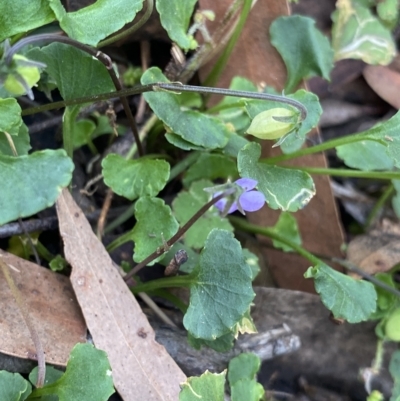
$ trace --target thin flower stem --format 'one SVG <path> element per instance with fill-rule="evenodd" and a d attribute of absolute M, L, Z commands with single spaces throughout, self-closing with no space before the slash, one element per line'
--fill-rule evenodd
<path fill-rule="evenodd" d="M 389 184 L 387 188 L 386 189 L 375 203 L 366 220 L 365 227 L 368 228 L 370 227 L 377 217 L 378 214 L 384 206 L 385 204 L 388 200 L 395 192 L 395 190 L 393 184 Z"/>
<path fill-rule="evenodd" d="M 117 97 L 124 97 L 147 92 L 158 91 L 188 92 L 220 95 L 254 99 L 269 101 L 281 102 L 292 106 L 298 109 L 301 115 L 303 121 L 307 115 L 307 109 L 303 104 L 293 99 L 283 96 L 256 92 L 232 90 L 220 88 L 202 87 L 188 85 L 184 85 L 180 83 L 169 83 L 157 82 L 152 84 L 142 85 L 136 85 L 131 88 L 124 89 L 120 91 L 104 93 L 75 99 L 61 101 L 25 109 L 22 111 L 21 115 L 24 116 L 77 104 L 97 102 Z"/>
<path fill-rule="evenodd" d="M 174 276 L 166 277 L 154 280 L 148 281 L 149 282 L 139 284 L 133 287 L 131 287 L 131 291 L 135 294 L 143 292 L 150 292 L 154 290 L 175 287 L 189 287 L 196 282 L 197 275 L 194 273 L 186 275 Z"/>
<path fill-rule="evenodd" d="M 226 191 L 212 199 L 203 206 L 189 219 L 187 223 L 182 226 L 175 235 L 170 238 L 164 245 L 165 246 L 160 247 L 145 259 L 133 268 L 124 278 L 125 282 L 126 281 L 148 264 L 164 253 L 168 251 L 186 232 L 206 211 L 217 202 L 228 194 Z M 147 292 L 144 289 L 143 292 Z"/>
<path fill-rule="evenodd" d="M 102 41 L 98 43 L 97 48 L 101 48 L 102 47 L 107 46 L 123 38 L 131 35 L 144 25 L 148 20 L 153 12 L 154 6 L 154 0 L 147 0 L 147 7 L 146 11 L 140 20 L 135 24 L 129 28 Z"/>
<path fill-rule="evenodd" d="M 284 166 L 285 168 L 294 169 L 306 172 L 310 174 L 335 176 L 342 177 L 348 177 L 359 178 L 374 179 L 385 180 L 400 179 L 400 171 L 369 171 L 346 169 L 324 168 L 305 167 L 295 166 Z"/>
<path fill-rule="evenodd" d="M 35 346 L 37 359 L 38 363 L 38 374 L 36 386 L 38 388 L 43 387 L 44 383 L 46 370 L 44 350 L 38 334 L 32 321 L 29 312 L 28 308 L 17 286 L 16 285 L 12 276 L 10 273 L 8 265 L 2 260 L 0 254 L 0 267 L 6 280 L 9 287 L 19 308 L 30 334 L 32 340 Z"/>

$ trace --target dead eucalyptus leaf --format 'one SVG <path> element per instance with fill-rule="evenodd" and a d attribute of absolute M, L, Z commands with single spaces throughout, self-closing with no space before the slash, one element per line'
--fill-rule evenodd
<path fill-rule="evenodd" d="M 127 401 L 175 401 L 179 399 L 180 384 L 186 380 L 186 376 L 162 346 L 155 341 L 155 334 L 147 319 L 117 270 L 102 243 L 98 240 L 81 210 L 76 204 L 67 189 L 64 189 L 57 202 L 57 209 L 60 231 L 64 241 L 64 254 L 72 267 L 71 282 L 96 347 L 107 352 L 113 372 L 114 384 L 123 399 Z"/>
<path fill-rule="evenodd" d="M 359 236 L 349 243 L 347 251 L 347 260 L 357 266 L 365 272 L 372 275 L 382 272 L 389 271 L 392 267 L 400 262 L 400 234 L 392 231 L 385 230 L 381 228 L 370 231 L 367 235 Z M 360 277 L 352 273 L 351 275 L 355 277 Z"/>
<path fill-rule="evenodd" d="M 66 366 L 70 352 L 75 344 L 79 342 L 86 342 L 86 326 L 68 278 L 1 250 L 0 257 L 10 267 L 10 271 L 15 283 L 22 295 L 29 311 L 31 319 L 40 338 L 46 355 L 46 362 L 57 365 Z M 12 294 L 2 273 L 0 271 L 0 352 L 21 358 L 36 360 L 36 351 L 32 340 L 19 308 Z"/>

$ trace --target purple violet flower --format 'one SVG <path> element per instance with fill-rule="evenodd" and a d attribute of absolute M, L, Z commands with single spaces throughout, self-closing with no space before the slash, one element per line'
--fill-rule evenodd
<path fill-rule="evenodd" d="M 232 204 L 226 214 L 230 214 L 238 210 L 244 214 L 244 212 L 253 212 L 258 210 L 262 208 L 265 203 L 265 199 L 264 194 L 256 190 L 252 190 L 257 186 L 258 181 L 248 178 L 241 178 L 233 182 L 242 188 L 243 188 L 243 192 L 236 201 Z M 227 204 L 230 201 L 226 198 L 224 198 L 216 202 L 215 206 L 222 212 L 224 212 Z M 221 192 L 215 193 L 213 197 L 218 196 Z"/>

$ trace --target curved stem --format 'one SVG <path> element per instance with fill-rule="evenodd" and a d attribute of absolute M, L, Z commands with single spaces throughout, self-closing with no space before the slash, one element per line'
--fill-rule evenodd
<path fill-rule="evenodd" d="M 131 291 L 135 294 L 142 292 L 150 292 L 154 290 L 166 288 L 177 287 L 189 287 L 196 282 L 196 274 L 192 273 L 188 275 L 172 276 L 149 281 L 148 282 L 139 284 L 133 287 L 131 287 Z"/>
<path fill-rule="evenodd" d="M 219 88 L 191 86 L 192 85 L 184 85 L 178 82 L 172 83 L 155 82 L 155 83 L 144 85 L 136 85 L 131 88 L 125 89 L 118 91 L 105 93 L 69 100 L 65 100 L 45 105 L 29 108 L 22 111 L 22 116 L 29 115 L 45 111 L 78 104 L 102 101 L 116 97 L 125 97 L 137 94 L 154 91 L 192 92 L 197 93 L 212 94 L 253 99 L 269 101 L 281 102 L 292 106 L 299 110 L 302 120 L 307 117 L 307 110 L 305 106 L 296 100 L 283 96 L 264 93 L 245 91 L 234 90 Z"/>
<path fill-rule="evenodd" d="M 133 34 L 135 32 L 140 28 L 147 22 L 151 15 L 153 11 L 154 7 L 154 0 L 147 0 L 147 8 L 145 13 L 139 21 L 135 24 L 129 28 L 121 32 L 102 41 L 98 43 L 97 48 L 101 48 L 102 47 L 107 46 L 123 38 Z"/>
<path fill-rule="evenodd" d="M 369 228 L 376 218 L 381 209 L 382 209 L 389 198 L 394 194 L 395 190 L 393 184 L 390 184 L 375 203 L 374 207 L 373 207 L 368 216 L 365 224 L 366 228 Z"/>

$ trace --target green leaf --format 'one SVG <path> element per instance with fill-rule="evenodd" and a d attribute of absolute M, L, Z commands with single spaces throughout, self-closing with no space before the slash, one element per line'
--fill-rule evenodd
<path fill-rule="evenodd" d="M 166 133 L 165 136 L 166 140 L 171 144 L 178 148 L 186 151 L 195 150 L 205 150 L 205 148 L 201 146 L 197 145 L 195 145 L 192 143 L 187 141 L 180 136 L 176 134 L 172 133 Z"/>
<path fill-rule="evenodd" d="M 208 401 L 224 401 L 224 389 L 226 372 L 224 372 L 217 374 L 207 371 L 199 377 L 189 377 L 185 383 L 181 384 L 181 391 L 179 397 L 179 401 L 197 401 L 201 400 Z"/>
<path fill-rule="evenodd" d="M 197 0 L 187 0 L 183 1 L 179 0 L 157 0 L 156 5 L 157 10 L 160 16 L 161 24 L 168 34 L 168 35 L 173 42 L 176 42 L 179 47 L 186 51 L 194 49 L 197 47 L 197 43 L 193 36 L 193 35 L 187 33 L 191 19 Z"/>
<path fill-rule="evenodd" d="M 112 91 L 116 89 L 115 88 L 105 66 L 99 61 L 88 54 L 72 46 L 61 43 L 53 43 L 49 45 L 41 48 L 34 48 L 28 52 L 28 56 L 47 65 L 46 71 L 55 81 L 63 99 L 66 100 L 89 96 Z M 83 105 L 71 107 L 83 107 Z"/>
<path fill-rule="evenodd" d="M 36 152 L 26 156 L 15 157 L 0 155 L 0 181 L 2 184 L 2 189 L 0 192 L 0 225 L 17 219 L 20 217 L 28 217 L 54 204 L 63 187 L 65 187 L 70 183 L 74 166 L 70 158 L 68 158 L 64 150 L 46 150 Z"/>
<path fill-rule="evenodd" d="M 259 273 L 260 272 L 259 259 L 256 255 L 249 250 L 245 248 L 243 248 L 243 255 L 245 258 L 246 262 L 250 268 L 252 272 L 252 280 L 254 280 Z"/>
<path fill-rule="evenodd" d="M 16 99 L 12 98 L 5 99 L 0 99 L 0 132 L 6 132 L 11 135 L 17 135 L 22 124 L 23 123 L 21 115 L 21 109 Z"/>
<path fill-rule="evenodd" d="M 195 163 L 191 165 L 185 174 L 183 181 L 184 186 L 187 187 L 194 181 L 204 178 L 205 179 L 214 180 L 218 178 L 236 178 L 238 175 L 236 164 L 232 159 L 226 156 L 219 154 L 202 153 Z"/>
<path fill-rule="evenodd" d="M 178 99 L 179 95 L 168 92 L 143 93 L 146 100 L 158 118 L 162 120 L 169 130 L 175 134 L 180 136 L 186 141 L 210 150 L 224 147 L 228 141 L 228 129 L 222 122 L 215 118 L 206 115 L 197 111 L 182 109 Z M 158 82 L 169 82 L 157 67 L 152 67 L 145 72 L 140 80 L 143 85 Z"/>
<path fill-rule="evenodd" d="M 126 24 L 132 21 L 143 6 L 143 0 L 113 0 L 112 2 L 105 0 L 98 0 L 94 3 L 77 11 L 73 12 L 67 13 L 60 0 L 49 0 L 50 6 L 59 22 L 62 29 L 72 38 L 78 41 L 95 47 L 101 40 L 118 31 Z"/>
<path fill-rule="evenodd" d="M 318 97 L 312 93 L 301 89 L 292 94 L 287 96 L 287 97 L 298 101 L 306 107 L 307 111 L 307 116 L 297 129 L 287 135 L 284 141 L 280 146 L 284 154 L 285 153 L 291 153 L 301 148 L 305 141 L 307 135 L 312 129 L 316 127 L 322 113 L 322 109 Z M 269 110 L 276 107 L 286 108 L 292 111 L 294 110 L 292 106 L 279 102 L 268 102 L 256 100 L 246 101 L 246 109 L 249 115 L 252 119 L 258 114 L 265 110 Z"/>
<path fill-rule="evenodd" d="M 261 365 L 261 361 L 259 357 L 252 353 L 243 353 L 229 361 L 228 374 L 228 379 L 231 389 L 231 397 L 232 401 L 239 401 L 243 400 L 256 401 L 264 399 L 264 390 L 260 383 L 256 383 L 256 375 L 259 370 Z"/>
<path fill-rule="evenodd" d="M 398 0 L 383 0 L 377 4 L 376 10 L 379 17 L 382 21 L 385 27 L 386 27 L 390 30 L 394 29 L 397 23 L 399 15 L 398 4 Z"/>
<path fill-rule="evenodd" d="M 392 395 L 390 399 L 390 401 L 399 401 L 400 399 L 400 350 L 396 350 L 392 355 L 389 366 L 389 370 L 392 377 L 393 377 L 394 383 L 392 390 Z"/>
<path fill-rule="evenodd" d="M 13 142 L 18 155 L 27 155 L 29 150 L 31 149 L 30 142 L 30 137 L 28 132 L 28 128 L 23 122 L 19 128 L 18 135 L 12 136 L 11 138 Z M 5 134 L 0 131 L 0 154 L 11 156 L 15 156 L 12 150 Z"/>
<path fill-rule="evenodd" d="M 0 401 L 24 401 L 28 397 L 31 392 L 32 388 L 29 382 L 23 378 L 20 374 L 16 373 L 12 373 L 5 371 L 0 371 Z"/>
<path fill-rule="evenodd" d="M 39 389 L 33 391 L 32 396 L 38 397 L 45 395 L 54 394 L 58 395 L 60 401 L 106 401 L 110 395 L 114 393 L 114 391 L 111 368 L 105 352 L 97 349 L 90 344 L 83 344 L 79 343 L 72 349 L 67 365 L 66 371 L 63 376 L 56 381 Z"/>
<path fill-rule="evenodd" d="M 168 180 L 170 172 L 170 166 L 166 161 L 143 158 L 135 160 L 128 160 L 116 154 L 109 154 L 102 162 L 104 181 L 114 192 L 131 200 L 144 196 L 155 197 L 164 187 Z"/>
<path fill-rule="evenodd" d="M 95 123 L 91 120 L 87 119 L 83 119 L 78 121 L 74 124 L 74 128 L 73 141 L 74 149 L 78 148 L 86 144 L 90 141 L 94 131 L 96 127 Z"/>
<path fill-rule="evenodd" d="M 214 340 L 207 340 L 199 339 L 194 337 L 188 332 L 188 342 L 190 346 L 198 350 L 199 350 L 204 346 L 212 349 L 218 352 L 227 352 L 233 348 L 235 338 L 234 333 L 230 332 Z"/>
<path fill-rule="evenodd" d="M 51 270 L 55 272 L 64 270 L 68 265 L 68 263 L 61 255 L 57 255 L 49 262 L 49 266 Z"/>
<path fill-rule="evenodd" d="M 301 245 L 301 238 L 298 226 L 295 217 L 291 214 L 287 212 L 282 212 L 279 217 L 277 223 L 272 227 L 272 231 L 278 234 L 283 236 L 287 239 L 296 244 Z M 286 252 L 290 252 L 294 250 L 290 247 L 276 240 L 272 240 L 274 248 L 281 249 Z"/>
<path fill-rule="evenodd" d="M 174 200 L 172 204 L 175 216 L 179 222 L 181 227 L 206 203 L 209 201 L 209 194 L 203 189 L 214 185 L 213 183 L 207 180 L 201 180 L 192 184 L 188 191 L 181 191 Z M 184 235 L 184 243 L 191 248 L 199 249 L 203 247 L 208 235 L 212 229 L 217 228 L 223 229 L 229 231 L 233 231 L 233 228 L 227 218 L 221 217 L 218 209 L 213 206 L 196 221 Z"/>
<path fill-rule="evenodd" d="M 194 337 L 209 340 L 214 340 L 231 331 L 250 307 L 252 301 L 255 295 L 252 288 L 252 277 L 251 270 L 244 259 L 240 243 L 234 238 L 232 233 L 224 230 L 214 229 L 209 235 L 201 253 L 199 267 L 197 273 L 197 282 L 191 286 L 190 304 L 183 321 L 184 326 Z"/>
<path fill-rule="evenodd" d="M 394 341 L 399 342 L 400 340 L 400 308 L 397 308 L 388 316 L 385 325 L 385 334 L 386 338 L 390 341 Z"/>
<path fill-rule="evenodd" d="M 137 221 L 132 231 L 131 237 L 135 245 L 133 258 L 135 262 L 140 262 L 152 253 L 159 247 L 163 246 L 165 241 L 174 235 L 178 231 L 179 225 L 175 218 L 172 215 L 170 207 L 164 203 L 163 199 L 145 197 L 141 197 L 135 204 L 135 216 Z M 152 265 L 165 256 L 163 254 L 148 265 Z"/>
<path fill-rule="evenodd" d="M 251 178 L 258 181 L 257 189 L 265 195 L 267 204 L 273 209 L 279 209 L 286 211 L 294 212 L 304 207 L 315 194 L 315 189 L 314 184 L 311 178 L 307 173 L 293 169 L 279 167 L 257 162 L 261 154 L 261 148 L 259 144 L 254 143 L 250 143 L 243 148 L 239 153 L 238 158 L 238 168 L 240 176 L 244 178 Z"/>
<path fill-rule="evenodd" d="M 232 132 L 228 134 L 228 142 L 222 151 L 225 155 L 237 158 L 240 150 L 249 143 L 250 143 L 248 140 L 241 136 L 233 132 Z"/>
<path fill-rule="evenodd" d="M 393 59 L 396 53 L 396 46 L 391 34 L 372 13 L 370 9 L 356 0 L 343 0 L 336 3 L 336 10 L 332 15 L 333 24 L 332 31 L 332 44 L 335 54 L 335 60 L 348 59 L 346 58 L 360 59 L 368 64 L 377 65 L 375 64 L 385 65 L 389 64 Z"/>
<path fill-rule="evenodd" d="M 270 27 L 271 43 L 278 51 L 284 60 L 288 73 L 288 79 L 285 86 L 285 92 L 292 92 L 302 79 L 314 76 L 320 76 L 328 80 L 331 71 L 333 67 L 333 52 L 330 46 L 329 40 L 315 27 L 315 21 L 310 18 L 297 15 L 286 17 L 280 17 L 274 20 Z"/>
<path fill-rule="evenodd" d="M 342 159 L 347 166 L 353 168 L 367 171 L 376 170 L 389 170 L 393 169 L 394 165 L 393 161 L 389 158 L 388 158 L 386 146 L 376 141 L 367 140 L 336 147 L 338 157 Z"/>
<path fill-rule="evenodd" d="M 55 17 L 47 1 L 39 0 L 19 0 L 14 2 L 6 1 L 0 1 L 0 42 L 17 34 L 21 33 L 25 33 L 41 26 L 46 25 L 55 20 Z"/>
<path fill-rule="evenodd" d="M 342 318 L 346 320 L 350 323 L 356 323 L 367 320 L 376 309 L 376 305 L 377 295 L 374 287 L 371 283 L 353 278 L 337 271 L 324 264 L 321 264 L 314 267 L 310 267 L 304 275 L 307 278 L 314 278 L 314 283 L 316 291 L 321 297 L 323 303 L 333 314 L 337 318 Z"/>
<path fill-rule="evenodd" d="M 64 372 L 61 371 L 51 366 L 46 366 L 46 371 L 44 385 L 52 384 L 53 383 L 60 379 Z M 38 373 L 38 367 L 35 367 L 31 372 L 29 375 L 29 379 L 31 383 L 35 385 L 37 381 Z"/>

